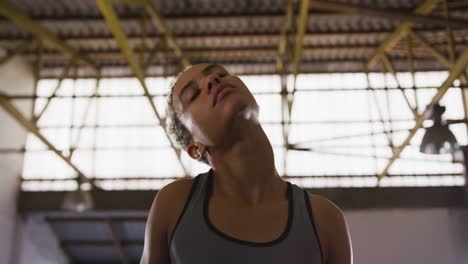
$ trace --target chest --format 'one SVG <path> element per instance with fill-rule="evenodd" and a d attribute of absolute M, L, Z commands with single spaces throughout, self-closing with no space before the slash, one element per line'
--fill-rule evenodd
<path fill-rule="evenodd" d="M 239 240 L 254 242 L 269 242 L 274 240 L 281 236 L 285 230 L 288 223 L 289 211 L 289 203 L 286 201 L 273 205 L 250 208 L 235 206 L 226 202 L 214 199 L 210 199 L 210 201 L 207 205 L 206 221 L 210 222 L 213 227 L 219 232 Z"/>

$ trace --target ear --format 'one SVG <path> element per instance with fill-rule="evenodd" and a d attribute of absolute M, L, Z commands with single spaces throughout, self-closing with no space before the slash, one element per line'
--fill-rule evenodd
<path fill-rule="evenodd" d="M 192 142 L 187 148 L 187 152 L 190 157 L 196 160 L 200 160 L 203 158 L 206 151 L 206 146 L 203 145 L 203 144 L 196 142 Z"/>

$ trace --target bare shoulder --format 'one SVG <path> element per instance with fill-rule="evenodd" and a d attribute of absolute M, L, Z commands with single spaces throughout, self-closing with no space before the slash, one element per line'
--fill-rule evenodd
<path fill-rule="evenodd" d="M 168 184 L 161 189 L 156 196 L 155 201 L 155 205 L 160 208 L 154 211 L 165 212 L 160 216 L 165 218 L 166 227 L 167 233 L 167 240 L 170 241 L 170 237 L 172 233 L 174 227 L 182 211 L 186 201 L 187 200 L 195 180 L 194 178 L 182 178 L 184 179 L 179 179 Z"/>
<path fill-rule="evenodd" d="M 314 213 L 313 216 L 317 229 L 317 231 L 322 247 L 325 263 L 352 263 L 352 254 L 351 241 L 345 217 L 340 208 L 334 203 L 328 199 L 318 195 L 313 195 L 309 194 L 309 198 L 310 204 Z"/>
<path fill-rule="evenodd" d="M 324 214 L 328 216 L 337 216 L 335 217 L 343 216 L 343 214 L 340 208 L 334 203 L 326 198 L 323 197 L 318 195 L 313 195 L 309 193 L 309 199 L 312 207 L 317 211 L 317 210 L 322 214 Z"/>
<path fill-rule="evenodd" d="M 172 231 L 183 209 L 185 202 L 188 197 L 194 181 L 192 178 L 184 178 L 172 182 L 163 187 L 160 191 L 158 191 L 151 207 L 146 224 L 145 235 L 145 239 L 141 263 L 147 264 L 152 263 L 157 263 L 166 264 L 170 263 L 169 256 L 169 242 Z"/>
<path fill-rule="evenodd" d="M 158 192 L 156 196 L 155 200 L 166 201 L 171 201 L 171 205 L 175 200 L 179 200 L 184 198 L 184 196 L 188 195 L 190 191 L 194 181 L 194 178 L 183 178 L 174 181 L 166 185 L 160 190 Z"/>
<path fill-rule="evenodd" d="M 325 234 L 325 236 L 329 236 L 329 234 L 332 230 L 336 230 L 336 228 L 341 227 L 346 224 L 344 215 L 340 208 L 334 203 L 328 199 L 324 197 L 317 195 L 313 195 L 309 194 L 309 198 L 310 204 L 314 213 L 313 216 L 318 228 Z M 326 237 L 326 240 L 330 240 L 333 238 Z"/>

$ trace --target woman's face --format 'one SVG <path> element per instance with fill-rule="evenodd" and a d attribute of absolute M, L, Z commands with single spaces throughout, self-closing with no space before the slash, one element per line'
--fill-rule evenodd
<path fill-rule="evenodd" d="M 175 82 L 172 99 L 175 110 L 179 115 L 179 117 L 192 134 L 193 141 L 198 142 L 206 146 L 218 146 L 229 136 L 229 132 L 234 118 L 241 112 L 246 111 L 254 111 L 258 117 L 259 107 L 253 95 L 239 77 L 229 74 L 224 67 L 214 64 L 197 64 L 189 68 L 182 73 Z M 220 91 L 224 92 L 219 93 L 215 101 L 216 95 Z"/>

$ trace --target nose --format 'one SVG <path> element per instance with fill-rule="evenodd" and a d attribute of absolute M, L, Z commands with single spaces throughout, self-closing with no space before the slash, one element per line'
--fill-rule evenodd
<path fill-rule="evenodd" d="M 220 83 L 220 81 L 219 77 L 215 74 L 214 73 L 207 76 L 207 84 L 208 92 L 210 93 L 213 87 L 214 86 Z"/>

